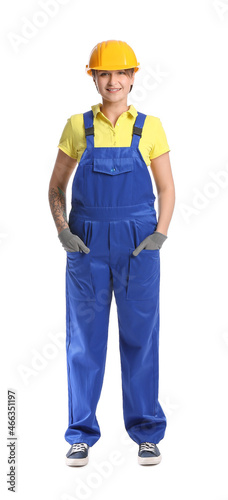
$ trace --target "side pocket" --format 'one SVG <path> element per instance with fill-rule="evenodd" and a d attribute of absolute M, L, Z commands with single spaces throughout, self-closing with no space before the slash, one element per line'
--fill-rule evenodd
<path fill-rule="evenodd" d="M 135 248 L 129 248 L 129 277 L 127 287 L 126 300 L 145 300 L 152 299 L 159 294 L 160 276 L 160 250 L 148 250 L 144 249 L 135 257 L 132 253 Z"/>
<path fill-rule="evenodd" d="M 75 300 L 91 300 L 95 301 L 95 292 L 94 290 L 91 276 L 90 253 L 86 254 L 83 252 L 67 252 L 67 267 L 66 269 L 68 281 L 68 291 L 69 297 Z"/>

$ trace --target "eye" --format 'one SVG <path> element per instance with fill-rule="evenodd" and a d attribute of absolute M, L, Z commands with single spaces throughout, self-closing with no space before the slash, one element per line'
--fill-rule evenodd
<path fill-rule="evenodd" d="M 125 71 L 119 71 L 120 74 L 126 74 Z"/>
<path fill-rule="evenodd" d="M 104 72 L 99 75 L 101 76 L 108 75 L 107 71 L 106 73 Z"/>

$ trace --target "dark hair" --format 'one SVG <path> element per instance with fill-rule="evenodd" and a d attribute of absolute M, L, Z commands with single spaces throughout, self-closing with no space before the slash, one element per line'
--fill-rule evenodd
<path fill-rule="evenodd" d="M 130 68 L 123 70 L 127 72 L 126 73 L 129 75 L 127 76 L 132 76 L 134 72 L 134 68 Z M 95 77 L 96 75 L 97 70 L 92 69 L 92 76 Z M 130 93 L 133 87 L 133 85 L 131 85 L 129 93 Z"/>

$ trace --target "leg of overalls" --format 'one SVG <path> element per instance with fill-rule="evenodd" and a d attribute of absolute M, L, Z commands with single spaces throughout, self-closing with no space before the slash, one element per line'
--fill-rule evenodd
<path fill-rule="evenodd" d="M 97 250 L 100 256 L 93 254 L 93 248 L 87 255 L 79 252 L 67 252 L 66 287 L 67 355 L 68 390 L 69 418 L 69 426 L 65 434 L 65 438 L 70 444 L 82 442 L 87 443 L 91 448 L 101 436 L 100 428 L 96 416 L 96 409 L 102 387 L 105 367 L 107 344 L 110 307 L 112 298 L 112 285 L 108 257 L 106 257 L 107 234 L 108 228 L 107 224 L 103 223 L 102 228 L 97 223 L 93 228 L 93 236 L 97 230 L 99 237 L 96 238 L 100 246 Z M 74 230 L 89 247 L 88 233 L 93 223 L 83 224 L 79 221 L 74 223 Z"/>
<path fill-rule="evenodd" d="M 131 255 L 134 249 L 148 233 L 149 222 L 145 221 L 145 234 L 140 236 L 137 227 L 137 223 L 124 221 L 112 227 L 112 244 L 115 248 L 116 252 L 112 257 L 113 286 L 117 308 L 119 328 L 119 343 L 121 362 L 123 401 L 123 408 L 125 427 L 129 435 L 136 443 L 149 442 L 157 443 L 164 437 L 167 421 L 158 399 L 159 365 L 159 298 L 160 276 L 160 259 L 159 250 L 144 250 L 136 257 Z M 130 232 L 135 233 L 131 235 L 131 242 L 129 238 Z M 118 253 L 118 244 L 122 251 Z M 127 252 L 127 242 L 130 246 Z M 151 228 L 151 233 L 156 228 Z"/>

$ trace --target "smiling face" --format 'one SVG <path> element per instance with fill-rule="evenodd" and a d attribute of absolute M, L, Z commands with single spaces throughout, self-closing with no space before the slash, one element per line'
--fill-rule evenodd
<path fill-rule="evenodd" d="M 109 70 L 105 71 L 105 70 L 101 71 L 97 70 L 93 78 L 97 88 L 98 92 L 100 93 L 104 100 L 111 102 L 116 102 L 120 100 L 126 101 L 130 89 L 134 82 L 134 72 L 131 72 L 131 70 L 117 70 L 113 71 Z"/>

